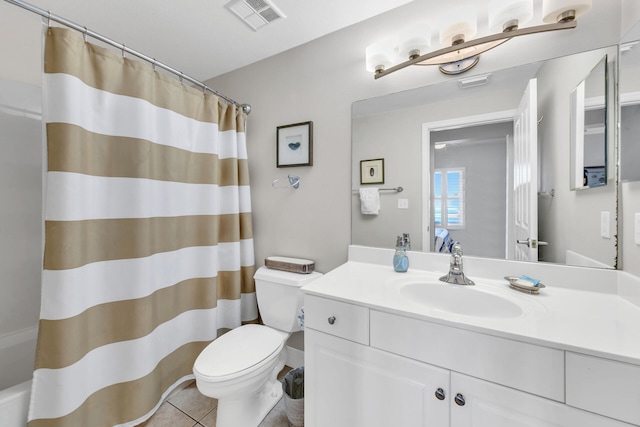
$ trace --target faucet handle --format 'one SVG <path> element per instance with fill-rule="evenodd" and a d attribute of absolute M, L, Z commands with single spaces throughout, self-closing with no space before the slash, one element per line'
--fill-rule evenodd
<path fill-rule="evenodd" d="M 452 254 L 462 256 L 463 254 L 462 247 L 460 243 L 459 242 L 455 242 L 452 246 L 451 252 Z"/>

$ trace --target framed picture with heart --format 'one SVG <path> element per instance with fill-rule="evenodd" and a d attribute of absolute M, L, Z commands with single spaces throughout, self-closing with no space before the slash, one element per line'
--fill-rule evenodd
<path fill-rule="evenodd" d="M 287 125 L 277 127 L 277 167 L 309 166 L 313 166 L 313 121 L 305 122 Z"/>

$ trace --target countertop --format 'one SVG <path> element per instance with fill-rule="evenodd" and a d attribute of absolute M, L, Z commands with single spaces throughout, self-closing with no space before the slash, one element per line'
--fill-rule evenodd
<path fill-rule="evenodd" d="M 301 288 L 306 294 L 320 296 L 368 307 L 372 309 L 481 333 L 554 348 L 640 365 L 640 307 L 612 292 L 594 292 L 592 286 L 584 287 L 591 290 L 580 290 L 578 286 L 561 287 L 557 286 L 547 286 L 537 295 L 530 295 L 510 289 L 506 281 L 493 278 L 484 278 L 471 275 L 478 289 L 511 299 L 524 309 L 522 315 L 505 318 L 467 316 L 444 311 L 432 310 L 401 295 L 398 291 L 399 284 L 409 281 L 435 281 L 442 275 L 442 271 L 430 271 L 410 268 L 407 273 L 396 273 L 391 266 L 351 260 Z M 469 291 L 467 286 L 443 284 L 441 286 L 457 286 L 457 292 Z"/>

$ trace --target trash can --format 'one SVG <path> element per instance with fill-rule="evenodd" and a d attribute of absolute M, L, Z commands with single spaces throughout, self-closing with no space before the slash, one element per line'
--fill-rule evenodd
<path fill-rule="evenodd" d="M 304 426 L 304 366 L 288 371 L 282 382 L 285 410 L 289 424 L 289 425 L 295 427 L 300 427 Z"/>

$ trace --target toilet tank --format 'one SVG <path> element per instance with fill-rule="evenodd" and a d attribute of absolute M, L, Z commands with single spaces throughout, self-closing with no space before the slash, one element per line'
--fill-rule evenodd
<path fill-rule="evenodd" d="M 303 294 L 300 289 L 304 285 L 323 275 L 317 272 L 306 274 L 295 273 L 260 267 L 254 275 L 257 299 L 258 305 L 263 323 L 278 330 L 289 333 L 295 332 L 300 330 L 297 317 L 303 304 Z"/>

